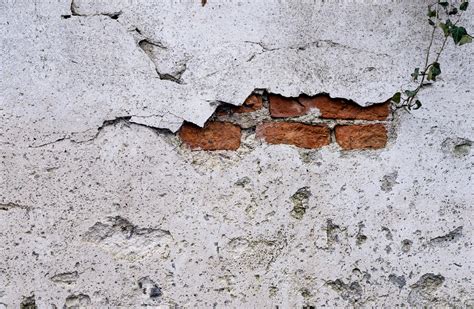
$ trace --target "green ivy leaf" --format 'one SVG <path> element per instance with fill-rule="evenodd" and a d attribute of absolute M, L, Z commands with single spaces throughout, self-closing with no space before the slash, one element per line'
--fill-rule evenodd
<path fill-rule="evenodd" d="M 462 3 L 461 2 L 460 9 L 460 10 L 465 11 L 467 10 L 469 3 L 470 2 L 466 1 Z"/>
<path fill-rule="evenodd" d="M 436 77 L 440 75 L 441 73 L 440 65 L 438 62 L 434 62 L 430 67 L 427 75 L 427 79 L 428 81 L 433 80 L 431 81 L 436 81 Z"/>
<path fill-rule="evenodd" d="M 450 28 L 447 24 L 443 23 L 439 23 L 439 27 L 443 30 L 445 37 L 449 36 L 450 32 Z"/>
<path fill-rule="evenodd" d="M 415 82 L 418 78 L 419 74 L 419 68 L 415 68 L 414 72 L 411 74 L 411 76 Z"/>
<path fill-rule="evenodd" d="M 398 104 L 399 103 L 400 103 L 401 98 L 401 94 L 402 93 L 398 92 L 396 93 L 392 96 L 391 101 Z"/>
<path fill-rule="evenodd" d="M 459 42 L 459 45 L 467 44 L 468 43 L 472 43 L 472 37 L 469 35 L 467 34 L 463 36 L 462 37 Z"/>
<path fill-rule="evenodd" d="M 463 27 L 452 26 L 451 33 L 451 35 L 456 45 L 459 44 L 459 43 L 463 37 L 463 36 L 467 35 L 467 32 L 465 28 Z"/>
<path fill-rule="evenodd" d="M 410 91 L 412 90 L 405 90 L 405 94 L 409 97 L 413 97 L 416 96 L 417 92 L 416 90 Z"/>
<path fill-rule="evenodd" d="M 431 18 L 432 17 L 436 17 L 436 10 L 432 10 L 432 8 L 431 10 L 432 6 L 428 6 L 428 11 L 427 16 Z"/>
<path fill-rule="evenodd" d="M 413 109 L 415 110 L 419 109 L 422 105 L 421 101 L 417 100 L 416 99 Z"/>

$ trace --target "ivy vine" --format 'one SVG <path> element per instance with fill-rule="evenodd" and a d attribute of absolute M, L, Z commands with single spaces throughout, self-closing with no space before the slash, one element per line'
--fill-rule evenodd
<path fill-rule="evenodd" d="M 467 33 L 466 29 L 458 24 L 463 14 L 467 9 L 469 5 L 468 0 L 463 0 L 460 2 L 451 2 L 438 0 L 436 3 L 429 5 L 427 14 L 428 18 L 428 23 L 432 29 L 430 40 L 426 53 L 424 67 L 422 68 L 415 68 L 411 75 L 412 81 L 417 83 L 417 87 L 413 89 L 406 89 L 400 92 L 395 93 L 391 99 L 392 103 L 396 109 L 403 108 L 409 111 L 419 109 L 422 105 L 421 101 L 417 98 L 420 90 L 436 81 L 441 72 L 441 67 L 439 61 L 441 55 L 445 48 L 449 38 L 451 38 L 456 46 L 460 46 L 472 42 L 473 36 Z M 433 46 L 437 30 L 441 31 L 444 36 L 438 51 L 433 53 Z"/>

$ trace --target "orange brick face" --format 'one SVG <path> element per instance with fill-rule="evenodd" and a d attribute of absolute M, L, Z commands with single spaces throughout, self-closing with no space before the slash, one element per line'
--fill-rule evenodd
<path fill-rule="evenodd" d="M 337 143 L 345 150 L 362 149 L 376 149 L 385 147 L 387 142 L 387 130 L 383 124 L 369 124 L 365 125 L 339 125 L 335 127 L 335 134 Z"/>
<path fill-rule="evenodd" d="M 304 105 L 300 104 L 296 98 L 288 98 L 278 95 L 269 95 L 269 107 L 271 116 L 275 118 L 282 118 L 299 116 L 303 115 L 307 113 L 307 109 Z"/>
<path fill-rule="evenodd" d="M 330 131 L 328 127 L 324 125 L 309 125 L 300 123 L 282 122 L 267 122 L 258 126 L 256 131 L 257 137 L 262 139 L 271 144 L 287 144 L 294 145 L 298 147 L 310 149 L 317 148 L 330 144 Z"/>
<path fill-rule="evenodd" d="M 237 125 L 226 122 L 208 122 L 204 128 L 201 128 L 193 124 L 186 123 L 180 128 L 179 135 L 182 141 L 192 149 L 213 150 L 236 150 L 240 147 L 241 137 L 241 128 Z"/>
<path fill-rule="evenodd" d="M 218 107 L 216 111 L 216 116 L 222 116 L 234 114 L 249 113 L 259 110 L 263 107 L 263 100 L 261 95 L 251 94 L 245 101 L 241 106 L 235 106 L 228 104 L 224 104 Z"/>
<path fill-rule="evenodd" d="M 321 118 L 333 119 L 364 120 L 385 120 L 389 114 L 389 103 L 375 104 L 367 107 L 363 107 L 351 101 L 343 99 L 335 99 L 331 98 L 327 95 L 318 95 L 313 97 L 305 97 L 303 96 L 299 98 L 299 102 L 308 109 L 314 107 L 318 108 L 321 114 Z"/>
<path fill-rule="evenodd" d="M 231 109 L 235 113 L 248 113 L 256 111 L 262 108 L 263 106 L 263 101 L 261 96 L 260 95 L 252 94 L 247 98 L 242 106 L 236 106 Z"/>
<path fill-rule="evenodd" d="M 297 98 L 288 98 L 277 95 L 269 95 L 270 107 L 270 113 L 272 117 L 277 118 L 295 117 L 304 115 L 309 113 L 312 108 L 318 108 L 321 114 L 320 118 L 333 119 L 356 120 L 385 120 L 389 114 L 389 103 L 375 104 L 371 106 L 365 107 L 360 106 L 354 102 L 343 99 L 335 99 L 331 98 L 327 95 L 322 94 L 310 97 L 303 95 Z"/>

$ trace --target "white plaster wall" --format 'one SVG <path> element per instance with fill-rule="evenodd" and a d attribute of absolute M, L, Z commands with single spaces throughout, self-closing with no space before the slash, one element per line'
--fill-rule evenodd
<path fill-rule="evenodd" d="M 425 20 L 427 1 L 236 1 L 209 0 L 203 8 L 199 1 L 154 1 L 136 0 L 102 1 L 71 0 L 0 0 L 0 308 L 17 308 L 30 296 L 39 308 L 88 306 L 92 308 L 154 306 L 205 307 L 338 307 L 353 306 L 374 307 L 414 306 L 465 307 L 474 306 L 473 194 L 473 51 L 470 45 L 455 48 L 451 41 L 441 60 L 443 75 L 438 83 L 421 94 L 423 108 L 411 114 L 398 112 L 392 116 L 389 145 L 383 150 L 343 152 L 336 144 L 310 151 L 284 145 L 272 146 L 257 142 L 252 135 L 246 136 L 242 149 L 236 152 L 190 152 L 174 134 L 184 120 L 203 125 L 221 101 L 239 106 L 255 88 L 290 96 L 322 93 L 352 99 L 363 105 L 384 101 L 408 82 L 413 67 L 421 66 L 430 31 Z M 305 186 L 311 193 L 302 220 L 291 217 L 293 193 Z M 471 7 L 462 23 L 473 33 L 474 21 Z M 160 79 L 161 73 L 176 76 L 179 82 Z"/>

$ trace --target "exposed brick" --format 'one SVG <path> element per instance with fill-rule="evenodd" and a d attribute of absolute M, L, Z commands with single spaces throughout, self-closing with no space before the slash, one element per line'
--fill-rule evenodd
<path fill-rule="evenodd" d="M 262 108 L 263 107 L 263 103 L 262 96 L 254 94 L 251 94 L 245 101 L 242 106 L 233 106 L 232 108 L 232 112 L 237 113 L 248 113 L 256 111 Z"/>
<path fill-rule="evenodd" d="M 376 149 L 385 147 L 387 142 L 387 130 L 383 124 L 369 124 L 365 125 L 339 125 L 335 127 L 335 134 L 337 143 L 345 150 L 358 149 Z"/>
<path fill-rule="evenodd" d="M 241 106 L 236 106 L 229 104 L 223 104 L 218 107 L 216 111 L 216 116 L 224 116 L 229 115 L 235 113 L 248 113 L 256 111 L 263 107 L 263 100 L 261 95 L 251 94 L 244 102 Z"/>
<path fill-rule="evenodd" d="M 350 100 L 342 99 L 334 99 L 324 94 L 313 96 L 312 97 L 303 95 L 298 98 L 289 98 L 273 94 L 269 96 L 270 108 L 270 113 L 273 118 L 281 118 L 301 116 L 306 114 L 313 108 L 319 109 L 322 118 L 333 119 L 347 119 L 370 120 L 383 120 L 387 118 L 389 114 L 390 107 L 388 102 L 379 104 L 375 104 L 367 107 L 363 107 Z"/>
<path fill-rule="evenodd" d="M 225 116 L 230 115 L 231 111 L 231 106 L 228 106 L 231 104 L 222 104 L 218 106 L 215 112 L 215 115 L 218 116 Z"/>
<path fill-rule="evenodd" d="M 304 105 L 300 104 L 296 98 L 287 98 L 279 95 L 271 94 L 269 97 L 269 108 L 271 116 L 275 118 L 280 118 L 293 117 L 300 116 L 306 114 L 307 109 Z"/>
<path fill-rule="evenodd" d="M 321 118 L 334 119 L 347 119 L 370 120 L 383 120 L 387 118 L 389 114 L 389 109 L 390 107 L 388 102 L 379 104 L 375 104 L 367 107 L 360 106 L 354 102 L 344 99 L 335 99 L 331 98 L 327 95 L 317 95 L 312 97 L 302 96 L 297 100 L 308 110 L 311 108 L 318 108 L 321 114 Z"/>
<path fill-rule="evenodd" d="M 303 148 L 318 148 L 330 144 L 330 129 L 325 125 L 311 125 L 299 123 L 283 122 L 267 122 L 257 126 L 256 133 L 257 137 L 262 139 L 271 144 L 288 144 Z"/>
<path fill-rule="evenodd" d="M 183 142 L 188 145 L 191 149 L 214 150 L 236 150 L 240 147 L 241 135 L 241 128 L 237 125 L 227 122 L 208 122 L 203 129 L 191 123 L 184 123 L 179 132 L 179 135 Z"/>

